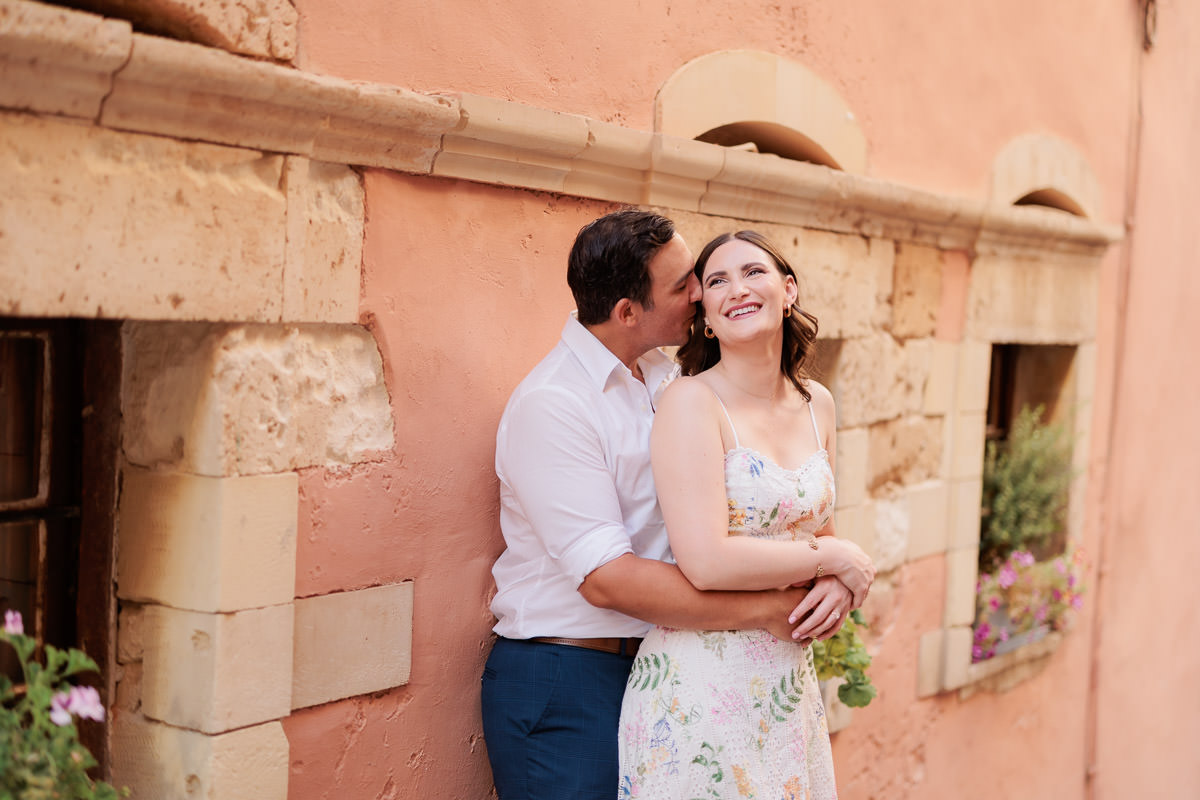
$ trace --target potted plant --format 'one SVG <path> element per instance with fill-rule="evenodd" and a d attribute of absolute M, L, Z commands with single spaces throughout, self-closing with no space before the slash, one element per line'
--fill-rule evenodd
<path fill-rule="evenodd" d="M 1042 637 L 1050 630 L 1062 630 L 1082 601 L 1082 587 L 1079 580 L 1082 552 L 1053 554 L 1063 546 L 1054 541 L 1064 532 L 1070 485 L 1075 475 L 1072 463 L 1073 438 L 1065 424 L 1042 422 L 1043 407 L 1021 408 L 1004 440 L 987 442 L 984 464 L 976 622 L 974 634 L 973 661 L 981 661 Z"/>
<path fill-rule="evenodd" d="M 994 573 L 982 573 L 977 584 L 978 610 L 972 654 L 973 661 L 981 661 L 1040 639 L 1052 630 L 1063 630 L 1067 628 L 1074 612 L 1082 607 L 1083 586 L 1080 575 L 1084 561 L 1083 551 L 1079 550 L 1045 561 L 1036 561 L 1030 551 L 1013 551 Z"/>
<path fill-rule="evenodd" d="M 867 627 L 860 609 L 853 609 L 840 630 L 828 640 L 812 642 L 814 665 L 819 681 L 842 678 L 842 682 L 837 688 L 838 698 L 845 706 L 860 707 L 868 705 L 878 691 L 864 671 L 871 663 L 871 658 L 859 633 L 859 629 Z"/>
<path fill-rule="evenodd" d="M 97 665 L 81 651 L 73 648 L 65 652 L 49 645 L 44 646 L 44 664 L 37 659 L 37 641 L 24 633 L 23 621 L 19 612 L 6 610 L 0 638 L 15 650 L 24 680 L 23 685 L 15 686 L 6 675 L 0 674 L 0 800 L 48 800 L 53 797 L 74 800 L 114 800 L 121 795 L 109 784 L 91 779 L 86 772 L 97 763 L 92 755 L 79 741 L 74 718 L 103 720 L 105 711 L 96 688 L 72 685 L 67 679 L 83 672 L 98 671 Z"/>

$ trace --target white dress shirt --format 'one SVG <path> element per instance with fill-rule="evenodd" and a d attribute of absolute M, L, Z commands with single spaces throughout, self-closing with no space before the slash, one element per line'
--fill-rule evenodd
<path fill-rule="evenodd" d="M 670 358 L 655 349 L 638 360 L 646 383 L 637 380 L 628 368 L 572 315 L 565 324 L 559 343 L 514 390 L 501 419 L 497 436 L 496 469 L 500 481 L 501 529 L 507 546 L 492 569 L 498 589 L 490 608 L 499 621 L 493 630 L 504 637 L 522 639 L 540 636 L 579 637 L 637 637 L 645 634 L 650 624 L 622 614 L 590 605 L 578 591 L 579 584 L 596 568 L 626 553 L 658 560 L 670 560 L 668 540 L 652 477 L 649 444 L 655 402 L 678 370 Z"/>

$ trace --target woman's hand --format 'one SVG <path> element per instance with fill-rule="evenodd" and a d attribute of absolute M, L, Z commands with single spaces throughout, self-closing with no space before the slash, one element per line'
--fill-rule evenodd
<path fill-rule="evenodd" d="M 875 575 L 875 568 L 871 560 L 858 545 L 848 540 L 829 537 L 821 537 L 820 551 L 823 557 L 828 553 L 831 561 L 826 567 L 827 574 L 831 572 L 849 589 L 853 596 L 852 608 L 859 608 L 865 599 L 873 582 Z"/>
<path fill-rule="evenodd" d="M 840 629 L 852 607 L 853 596 L 849 589 L 835 576 L 829 575 L 816 580 L 812 588 L 790 615 L 789 622 L 793 624 L 799 623 L 792 633 L 792 637 L 803 645 L 807 645 L 813 641 L 826 639 L 832 636 Z"/>

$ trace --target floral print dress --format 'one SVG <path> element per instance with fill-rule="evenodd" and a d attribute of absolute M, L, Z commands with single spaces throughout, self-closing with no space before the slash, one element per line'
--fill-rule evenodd
<path fill-rule="evenodd" d="M 830 739 L 810 649 L 778 640 L 765 631 L 686 631 L 660 627 L 653 628 L 639 650 L 626 688 L 619 727 L 620 779 L 618 799 L 671 800 L 754 798 L 761 800 L 822 800 L 836 797 Z M 784 469 L 750 448 L 736 446 L 725 455 L 725 476 L 729 510 L 729 534 L 804 541 L 827 524 L 834 507 L 834 480 L 827 453 L 821 449 L 796 469 Z"/>

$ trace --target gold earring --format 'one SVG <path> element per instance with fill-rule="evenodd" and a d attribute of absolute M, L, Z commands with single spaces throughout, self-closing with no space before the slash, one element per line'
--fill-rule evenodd
<path fill-rule="evenodd" d="M 783 311 L 783 317 L 786 318 L 790 317 L 792 308 L 791 305 L 786 305 Z"/>
<path fill-rule="evenodd" d="M 715 338 L 715 334 L 713 330 L 710 326 L 706 324 L 704 328 L 704 336 L 709 339 Z"/>

